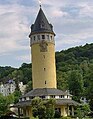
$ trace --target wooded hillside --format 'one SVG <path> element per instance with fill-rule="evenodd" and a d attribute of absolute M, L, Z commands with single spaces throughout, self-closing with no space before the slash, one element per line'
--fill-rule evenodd
<path fill-rule="evenodd" d="M 86 44 L 85 46 L 73 47 L 75 48 L 70 48 L 67 50 L 63 50 L 59 52 L 56 52 L 56 62 L 57 76 L 58 88 L 63 90 L 67 90 L 68 89 L 73 96 L 74 94 L 74 99 L 79 101 L 79 100 L 81 96 L 86 97 L 86 98 L 91 100 L 92 102 L 93 96 L 93 43 L 91 44 Z M 20 68 L 16 69 L 17 68 L 7 67 L 0 67 L 0 81 L 6 82 L 7 80 L 12 79 L 16 81 L 16 82 L 23 81 L 25 85 L 26 84 L 28 85 L 27 90 L 27 91 L 31 90 L 32 87 L 30 86 L 32 83 L 32 71 L 31 64 L 29 64 L 23 63 Z"/>

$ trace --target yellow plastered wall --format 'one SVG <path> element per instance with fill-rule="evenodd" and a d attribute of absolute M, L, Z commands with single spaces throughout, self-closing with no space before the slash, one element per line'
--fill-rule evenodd
<path fill-rule="evenodd" d="M 56 73 L 55 58 L 55 45 L 53 43 L 49 42 L 48 41 L 47 52 L 40 52 L 40 47 L 39 43 L 35 44 L 33 44 L 31 48 L 32 58 L 32 75 L 33 85 L 33 89 L 40 88 L 56 88 Z"/>

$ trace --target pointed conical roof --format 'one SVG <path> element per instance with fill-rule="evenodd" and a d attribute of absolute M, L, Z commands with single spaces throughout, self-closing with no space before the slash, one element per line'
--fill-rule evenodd
<path fill-rule="evenodd" d="M 53 26 L 50 24 L 49 23 L 41 7 L 40 9 L 34 24 L 32 24 L 31 29 L 31 34 L 29 35 L 37 33 L 44 33 L 42 32 L 47 33 L 53 33 L 54 34 L 53 30 Z"/>

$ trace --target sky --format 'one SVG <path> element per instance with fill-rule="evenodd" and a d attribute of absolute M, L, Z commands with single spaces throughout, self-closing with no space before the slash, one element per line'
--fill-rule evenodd
<path fill-rule="evenodd" d="M 19 67 L 24 63 L 30 63 L 31 61 L 31 52 L 29 35 L 31 30 L 30 28 L 31 26 L 34 22 L 38 13 L 39 9 L 39 0 L 0 0 L 0 66 L 6 66 Z M 84 45 L 87 43 L 93 43 L 93 0 L 41 0 L 42 4 L 42 8 L 48 20 L 53 26 L 54 30 L 56 34 L 55 41 L 56 42 L 55 46 L 55 50 L 58 51 L 64 50 L 73 47 L 77 46 Z"/>

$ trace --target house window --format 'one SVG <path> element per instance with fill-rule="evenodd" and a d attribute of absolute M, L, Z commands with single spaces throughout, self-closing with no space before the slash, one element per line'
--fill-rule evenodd
<path fill-rule="evenodd" d="M 45 83 L 46 85 L 46 80 Z"/>
<path fill-rule="evenodd" d="M 45 39 L 45 35 L 42 35 L 42 39 Z"/>

